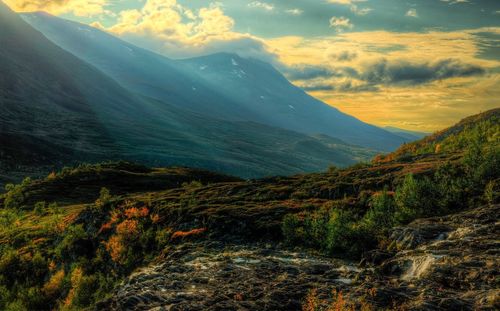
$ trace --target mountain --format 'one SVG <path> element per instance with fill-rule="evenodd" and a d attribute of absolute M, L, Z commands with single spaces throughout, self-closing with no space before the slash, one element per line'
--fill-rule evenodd
<path fill-rule="evenodd" d="M 253 59 L 245 59 L 233 54 L 224 53 L 183 60 L 172 60 L 137 47 L 92 27 L 58 18 L 44 13 L 22 14 L 25 20 L 55 43 L 85 61 L 95 66 L 127 88 L 146 96 L 209 116 L 234 121 L 251 121 L 308 134 L 323 134 L 340 139 L 351 144 L 387 151 L 393 150 L 407 139 L 401 137 L 379 128 L 362 122 L 310 96 L 302 90 L 292 84 L 280 73 L 269 64 Z"/>
<path fill-rule="evenodd" d="M 345 166 L 368 158 L 375 151 L 341 142 L 332 138 L 320 139 L 305 134 L 248 121 L 227 121 L 210 117 L 136 93 L 124 87 L 95 67 L 54 44 L 0 2 L 0 108 L 0 182 L 16 181 L 27 175 L 46 174 L 53 170 L 72 163 L 124 159 L 157 166 L 174 165 L 204 168 L 248 178 L 278 174 L 283 175 L 321 170 L 331 165 Z"/>
<path fill-rule="evenodd" d="M 429 148 L 435 151 L 384 163 L 365 164 L 319 173 L 248 180 L 187 168 L 150 168 L 125 162 L 73 167 L 40 179 L 9 186 L 9 191 L 0 196 L 0 310 L 139 310 L 162 309 L 187 310 L 254 310 L 277 311 L 316 310 L 498 310 L 498 254 L 500 198 L 500 150 L 498 112 L 494 110 L 467 119 L 450 128 L 428 138 Z M 435 142 L 453 138 L 461 137 L 459 147 L 445 151 L 433 149 Z M 469 161 L 471 152 L 477 156 L 476 161 Z"/>
<path fill-rule="evenodd" d="M 407 140 L 407 142 L 418 140 L 424 137 L 429 135 L 429 133 L 420 132 L 407 130 L 389 126 L 387 126 L 382 128 L 385 129 L 385 130 L 395 134 Z"/>

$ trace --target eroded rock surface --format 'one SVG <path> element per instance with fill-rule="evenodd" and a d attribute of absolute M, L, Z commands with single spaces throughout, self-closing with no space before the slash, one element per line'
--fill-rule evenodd
<path fill-rule="evenodd" d="M 381 274 L 366 276 L 364 287 L 375 287 L 381 293 L 374 298 L 378 305 L 383 305 L 391 298 L 402 303 L 409 309 L 436 310 L 498 310 L 500 306 L 500 280 L 499 276 L 500 258 L 500 223 L 498 219 L 500 205 L 483 207 L 448 216 L 418 220 L 405 227 L 395 229 L 392 234 L 393 246 L 400 250 L 395 255 L 378 266 L 376 270 Z"/>
<path fill-rule="evenodd" d="M 104 310 L 300 310 L 304 297 L 312 287 L 328 292 L 332 283 L 342 287 L 348 286 L 358 272 L 357 268 L 341 261 L 286 251 L 263 245 L 252 245 L 240 246 L 209 243 L 179 246 L 169 254 L 161 264 L 148 267 L 133 274 L 115 293 L 113 298 L 100 304 L 97 309 Z"/>
<path fill-rule="evenodd" d="M 217 242 L 179 245 L 171 250 L 160 263 L 138 271 L 116 290 L 112 298 L 99 304 L 98 310 L 301 310 L 305 295 L 314 287 L 322 297 L 328 297 L 333 289 L 342 291 L 347 299 L 356 302 L 364 301 L 375 308 L 405 310 L 500 310 L 500 286 L 499 267 L 500 241 L 498 216 L 500 211 L 500 205 L 483 207 L 448 216 L 418 220 L 407 226 L 394 229 L 391 239 L 393 252 L 377 251 L 369 253 L 360 266 L 333 259 L 308 255 L 304 252 L 292 252 L 269 245 L 227 245 Z"/>

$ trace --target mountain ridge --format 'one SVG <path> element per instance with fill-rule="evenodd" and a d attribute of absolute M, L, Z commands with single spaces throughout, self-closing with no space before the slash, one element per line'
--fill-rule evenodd
<path fill-rule="evenodd" d="M 342 139 L 350 143 L 375 149 L 392 150 L 405 141 L 405 139 L 374 126 L 362 122 L 310 96 L 287 80 L 282 74 L 269 64 L 258 60 L 242 58 L 234 54 L 221 53 L 189 59 L 172 60 L 155 53 L 135 46 L 98 29 L 85 25 L 44 14 L 22 14 L 23 18 L 57 44 L 84 60 L 91 63 L 127 87 L 145 95 L 213 117 L 239 121 L 252 121 L 296 131 L 310 135 L 322 133 Z M 130 72 L 134 72 L 133 79 L 129 79 Z"/>

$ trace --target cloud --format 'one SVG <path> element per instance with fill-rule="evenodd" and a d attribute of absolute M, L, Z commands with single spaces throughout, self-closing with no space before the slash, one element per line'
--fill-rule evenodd
<path fill-rule="evenodd" d="M 72 13 L 76 16 L 84 17 L 101 15 L 102 14 L 113 14 L 104 8 L 109 5 L 109 0 L 4 0 L 5 3 L 14 10 L 20 12 L 45 11 L 52 14 Z"/>
<path fill-rule="evenodd" d="M 274 5 L 269 3 L 258 1 L 254 1 L 250 3 L 247 6 L 251 8 L 259 8 L 268 11 L 273 11 L 274 9 Z"/>
<path fill-rule="evenodd" d="M 286 13 L 292 15 L 297 16 L 302 15 L 303 11 L 303 10 L 296 8 L 292 9 L 285 10 Z"/>
<path fill-rule="evenodd" d="M 363 8 L 359 8 L 357 4 L 356 3 L 366 2 L 369 0 L 328 0 L 329 3 L 349 6 L 351 11 L 352 12 L 357 15 L 366 15 L 372 11 L 372 9 L 367 7 Z"/>
<path fill-rule="evenodd" d="M 300 65 L 302 66 L 297 66 L 283 67 L 282 70 L 290 80 L 308 80 L 320 78 L 326 78 L 334 76 L 335 74 L 334 70 L 324 66 L 320 66 Z"/>
<path fill-rule="evenodd" d="M 337 32 L 341 32 L 347 29 L 353 28 L 353 24 L 350 21 L 350 19 L 342 16 L 340 17 L 335 17 L 335 16 L 330 19 L 330 27 L 334 28 Z"/>
<path fill-rule="evenodd" d="M 232 30 L 234 26 L 234 20 L 225 14 L 220 4 L 213 3 L 196 11 L 191 10 L 173 0 L 147 0 L 141 9 L 120 11 L 117 23 L 106 30 L 137 44 L 172 57 L 187 57 L 208 52 L 218 51 L 218 46 L 227 46 L 233 41 L 237 41 L 248 48 L 248 40 L 253 40 L 256 45 L 262 45 L 257 38 L 245 34 L 237 33 Z"/>
<path fill-rule="evenodd" d="M 365 2 L 369 0 L 328 0 L 329 3 L 345 5 L 353 5 L 355 3 L 361 2 Z"/>
<path fill-rule="evenodd" d="M 406 12 L 405 16 L 409 17 L 418 18 L 418 13 L 416 9 L 412 8 L 410 9 Z"/>
<path fill-rule="evenodd" d="M 351 5 L 350 9 L 353 13 L 357 15 L 361 15 L 361 16 L 369 14 L 373 9 L 369 8 L 360 8 L 356 5 Z"/>
<path fill-rule="evenodd" d="M 413 63 L 403 60 L 394 60 L 390 61 L 386 59 L 383 59 L 367 65 L 360 74 L 356 77 L 371 84 L 380 85 L 380 84 L 401 86 L 416 85 L 453 78 L 477 76 L 485 74 L 487 70 L 477 65 L 464 63 L 456 59 L 444 59 L 431 63 L 427 62 L 421 63 Z"/>
<path fill-rule="evenodd" d="M 339 53 L 333 53 L 329 55 L 329 58 L 335 61 L 340 62 L 345 62 L 352 61 L 358 57 L 358 54 L 355 52 L 345 51 L 343 51 Z"/>

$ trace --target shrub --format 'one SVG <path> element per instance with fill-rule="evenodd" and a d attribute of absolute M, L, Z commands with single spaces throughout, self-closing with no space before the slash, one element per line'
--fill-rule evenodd
<path fill-rule="evenodd" d="M 426 177 L 420 180 L 415 179 L 412 173 L 405 177 L 403 184 L 397 188 L 395 195 L 395 201 L 396 205 L 395 220 L 399 223 L 407 223 L 419 217 L 435 214 L 439 211 L 439 206 L 435 200 L 436 196 L 435 191 L 436 187 L 431 180 Z"/>
<path fill-rule="evenodd" d="M 500 185 L 498 181 L 499 180 L 491 180 L 493 181 L 489 181 L 485 188 L 484 193 L 484 197 L 487 203 L 490 204 L 494 204 L 498 202 L 500 195 Z"/>
<path fill-rule="evenodd" d="M 368 230 L 379 233 L 385 233 L 385 231 L 391 228 L 395 223 L 395 211 L 396 209 L 393 197 L 388 194 L 387 190 L 384 190 L 382 193 L 376 194 L 372 196 L 371 201 L 371 207 L 364 216 L 362 221 Z"/>
<path fill-rule="evenodd" d="M 74 259 L 81 256 L 86 256 L 90 255 L 87 242 L 89 237 L 82 224 L 74 226 L 70 226 L 67 228 L 63 239 L 56 248 L 56 253 L 60 258 L 65 259 Z"/>
<path fill-rule="evenodd" d="M 304 241 L 304 233 L 303 229 L 302 224 L 297 214 L 288 214 L 283 218 L 282 225 L 282 232 L 286 242 L 290 244 L 295 244 Z"/>
<path fill-rule="evenodd" d="M 54 299 L 58 298 L 62 294 L 65 275 L 64 269 L 61 269 L 51 276 L 47 283 L 43 286 L 43 293 L 48 297 Z"/>
<path fill-rule="evenodd" d="M 24 191 L 27 186 L 31 184 L 32 180 L 28 177 L 23 180 L 21 184 L 16 185 L 12 184 L 8 184 L 4 187 L 7 192 L 5 195 L 4 206 L 11 209 L 21 208 L 24 201 L 25 200 Z"/>
<path fill-rule="evenodd" d="M 95 202 L 95 206 L 98 208 L 102 208 L 110 204 L 112 197 L 109 190 L 107 188 L 103 187 L 104 188 L 101 188 L 99 197 Z"/>
<path fill-rule="evenodd" d="M 40 216 L 41 215 L 45 212 L 46 202 L 44 201 L 39 202 L 35 203 L 34 210 L 34 212 L 35 214 Z"/>

